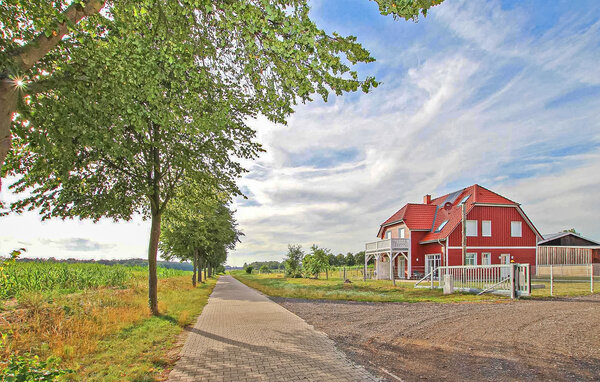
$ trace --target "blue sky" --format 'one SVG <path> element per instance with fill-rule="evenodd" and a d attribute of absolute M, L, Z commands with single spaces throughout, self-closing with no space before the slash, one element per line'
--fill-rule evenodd
<path fill-rule="evenodd" d="M 420 202 L 424 193 L 438 195 L 477 183 L 518 201 L 540 231 L 546 233 L 573 227 L 588 237 L 600 239 L 600 71 L 600 8 L 595 1 L 541 1 L 447 0 L 416 23 L 379 16 L 375 2 L 365 0 L 311 0 L 313 18 L 327 31 L 355 35 L 378 61 L 357 67 L 361 76 L 374 75 L 384 84 L 368 94 L 351 94 L 298 106 L 287 127 L 274 125 L 262 119 L 251 122 L 267 152 L 248 166 L 250 172 L 239 182 L 249 199 L 236 202 L 238 221 L 246 236 L 230 257 L 230 264 L 238 265 L 254 260 L 281 259 L 289 243 L 300 243 L 307 249 L 313 242 L 337 252 L 359 251 L 375 236 L 379 224 L 407 202 Z M 31 256 L 82 257 L 145 257 L 148 224 L 138 219 L 130 223 L 37 222 L 35 214 L 3 219 L 0 235 L 0 252 L 5 252 L 20 243 L 27 244 Z"/>

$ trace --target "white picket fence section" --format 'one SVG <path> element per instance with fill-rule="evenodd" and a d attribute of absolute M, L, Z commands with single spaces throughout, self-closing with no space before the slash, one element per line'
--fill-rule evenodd
<path fill-rule="evenodd" d="M 454 290 L 481 294 L 486 293 L 493 293 L 512 296 L 510 297 L 526 296 L 530 295 L 531 290 L 530 277 L 530 269 L 529 264 L 513 264 L 491 265 L 447 266 L 441 266 L 436 268 L 429 273 L 415 284 L 415 288 L 443 288 L 448 276 L 450 276 L 452 280 Z"/>

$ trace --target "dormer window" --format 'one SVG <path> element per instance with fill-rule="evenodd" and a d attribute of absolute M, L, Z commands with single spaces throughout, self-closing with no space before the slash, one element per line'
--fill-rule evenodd
<path fill-rule="evenodd" d="M 463 204 L 469 199 L 470 195 L 466 195 L 461 201 L 459 204 Z"/>
<path fill-rule="evenodd" d="M 439 226 L 435 232 L 436 232 L 436 233 L 441 231 L 448 222 L 448 220 L 446 220 L 442 222 Z"/>

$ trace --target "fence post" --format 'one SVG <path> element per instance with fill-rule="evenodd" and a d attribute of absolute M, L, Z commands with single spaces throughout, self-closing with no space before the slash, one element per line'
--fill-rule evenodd
<path fill-rule="evenodd" d="M 433 287 L 433 279 L 434 271 L 432 268 L 430 279 L 430 288 L 432 291 Z"/>
<path fill-rule="evenodd" d="M 554 290 L 553 279 L 553 266 L 551 263 L 550 268 L 550 281 L 551 285 L 550 286 L 550 291 L 552 297 L 553 295 Z"/>
<path fill-rule="evenodd" d="M 590 292 L 593 293 L 594 293 L 594 274 L 593 263 L 591 263 L 590 266 Z"/>
<path fill-rule="evenodd" d="M 516 294 L 515 291 L 516 286 L 515 277 L 515 264 L 513 263 L 511 263 L 510 269 L 511 289 L 510 294 L 511 292 L 511 299 L 514 299 Z"/>

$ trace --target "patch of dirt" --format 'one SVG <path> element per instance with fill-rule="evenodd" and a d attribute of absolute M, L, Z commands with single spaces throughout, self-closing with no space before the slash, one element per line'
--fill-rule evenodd
<path fill-rule="evenodd" d="M 271 298 L 276 302 L 305 320 L 319 330 L 324 332 L 355 362 L 362 365 L 386 381 L 398 381 L 395 376 L 404 381 L 431 380 L 523 381 L 528 380 L 578 381 L 600 381 L 600 294 L 586 297 L 556 300 L 528 300 L 487 303 L 464 303 L 446 304 L 424 303 L 371 303 Z"/>

